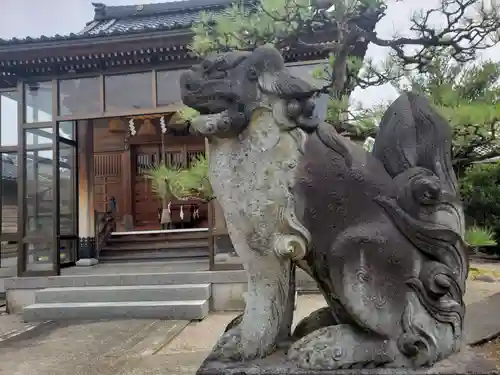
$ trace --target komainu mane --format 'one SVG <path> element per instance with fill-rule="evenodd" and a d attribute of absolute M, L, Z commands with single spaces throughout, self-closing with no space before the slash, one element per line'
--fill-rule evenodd
<path fill-rule="evenodd" d="M 449 125 L 432 109 L 424 98 L 412 93 L 404 93 L 385 112 L 372 154 L 336 133 L 334 126 L 318 121 L 313 100 L 316 90 L 310 84 L 291 75 L 278 51 L 265 45 L 250 52 L 235 52 L 211 56 L 181 77 L 183 102 L 203 114 L 191 123 L 192 129 L 210 140 L 210 176 L 215 194 L 223 207 L 230 237 L 248 273 L 248 298 L 244 314 L 232 322 L 210 356 L 221 361 L 243 361 L 267 356 L 279 348 L 286 348 L 289 361 L 304 369 L 329 369 L 375 367 L 427 367 L 461 349 L 465 308 L 463 301 L 468 264 L 463 236 L 464 224 L 456 178 L 451 165 L 451 131 Z M 328 304 L 300 322 L 292 335 L 291 328 L 294 300 L 294 272 L 296 265 L 314 277 Z"/>

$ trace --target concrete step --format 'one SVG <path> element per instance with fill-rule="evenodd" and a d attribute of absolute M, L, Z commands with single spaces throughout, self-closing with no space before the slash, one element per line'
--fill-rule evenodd
<path fill-rule="evenodd" d="M 173 241 L 177 242 L 182 241 L 205 240 L 205 244 L 208 240 L 208 232 L 204 232 L 170 233 L 162 233 L 160 230 L 160 233 L 150 232 L 139 234 L 124 234 L 120 235 L 115 232 L 113 232 L 109 239 L 109 243 L 117 243 L 126 244 L 134 242 L 150 242 L 161 241 L 165 242 L 169 241 Z"/>
<path fill-rule="evenodd" d="M 127 286 L 76 287 L 58 288 L 48 288 L 36 292 L 35 303 L 39 304 L 54 303 L 75 303 L 98 302 L 128 302 L 151 301 L 171 301 L 194 300 L 205 300 L 210 298 L 210 284 L 192 284 L 190 285 L 149 285 Z"/>
<path fill-rule="evenodd" d="M 154 241 L 134 242 L 124 243 L 113 241 L 108 242 L 105 247 L 101 250 L 122 251 L 132 251 L 155 250 L 162 250 L 166 251 L 173 250 L 196 249 L 208 249 L 208 242 L 205 238 L 204 240 L 196 240 L 180 242 Z"/>
<path fill-rule="evenodd" d="M 97 302 L 75 303 L 38 303 L 25 307 L 23 313 L 23 318 L 25 322 L 55 320 L 88 320 L 111 319 L 157 319 L 180 320 L 199 320 L 203 319 L 208 315 L 209 309 L 209 304 L 208 300 L 192 300 L 190 301 L 150 301 L 128 302 Z"/>
<path fill-rule="evenodd" d="M 219 284 L 234 283 L 247 283 L 247 276 L 245 271 L 240 271 L 194 271 L 154 273 L 127 273 L 105 274 L 62 275 L 55 277 L 17 277 L 4 279 L 5 283 L 5 289 L 34 289 L 72 287 L 109 286 L 159 285 L 185 285 L 211 283 Z"/>
<path fill-rule="evenodd" d="M 108 262 L 127 261 L 135 261 L 158 260 L 164 259 L 168 260 L 172 259 L 179 260 L 191 260 L 200 258 L 203 259 L 208 259 L 209 253 L 209 248 L 189 249 L 150 250 L 138 249 L 132 250 L 109 248 L 103 248 L 100 252 L 99 257 L 99 261 L 104 263 Z"/>

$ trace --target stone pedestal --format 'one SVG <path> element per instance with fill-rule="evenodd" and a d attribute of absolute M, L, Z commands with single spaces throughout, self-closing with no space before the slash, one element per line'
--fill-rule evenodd
<path fill-rule="evenodd" d="M 80 259 L 76 262 L 76 266 L 80 266 L 84 267 L 91 266 L 98 264 L 98 260 L 96 255 L 95 242 L 95 237 L 84 237 L 79 239 L 79 247 L 78 251 Z"/>
<path fill-rule="evenodd" d="M 404 374 L 419 375 L 442 374 L 499 374 L 494 363 L 484 358 L 478 350 L 470 348 L 465 348 L 460 353 L 440 362 L 431 368 L 424 368 L 415 370 L 409 369 L 390 369 L 386 368 L 376 369 L 366 369 L 360 370 L 356 369 L 334 370 L 311 370 L 299 369 L 290 362 L 283 351 L 279 351 L 264 359 L 245 362 L 236 362 L 226 363 L 207 359 L 201 366 L 195 375 L 352 375 L 395 375 Z"/>

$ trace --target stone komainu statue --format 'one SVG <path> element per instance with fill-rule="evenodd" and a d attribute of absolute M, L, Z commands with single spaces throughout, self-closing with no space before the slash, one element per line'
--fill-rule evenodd
<path fill-rule="evenodd" d="M 248 273 L 248 294 L 245 312 L 232 322 L 210 356 L 220 361 L 242 361 L 265 357 L 285 345 L 289 361 L 304 369 L 324 369 L 382 367 L 421 367 L 430 366 L 460 350 L 465 310 L 463 299 L 468 269 L 465 244 L 462 238 L 464 224 L 456 177 L 451 164 L 451 129 L 422 96 L 405 92 L 388 108 L 382 120 L 372 154 L 336 133 L 334 127 L 317 119 L 312 99 L 317 91 L 310 84 L 289 74 L 277 49 L 265 46 L 250 52 L 235 52 L 211 56 L 180 78 L 183 102 L 202 114 L 191 123 L 192 130 L 206 136 L 210 143 L 210 176 L 214 192 L 223 207 L 230 237 Z M 314 277 L 328 304 L 303 320 L 291 335 L 294 287 L 293 276 L 296 265 Z"/>

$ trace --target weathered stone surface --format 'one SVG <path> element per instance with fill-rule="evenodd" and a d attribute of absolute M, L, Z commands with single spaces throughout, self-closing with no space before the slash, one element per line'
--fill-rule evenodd
<path fill-rule="evenodd" d="M 181 77 L 183 101 L 205 113 L 222 113 L 197 119 L 191 123 L 192 128 L 209 139 L 210 179 L 214 193 L 223 208 L 229 234 L 235 250 L 245 265 L 248 273 L 259 276 L 249 278 L 244 322 L 229 331 L 219 343 L 219 350 L 222 355 L 251 357 L 264 355 L 270 352 L 280 337 L 289 335 L 295 288 L 293 258 L 302 258 L 305 254 L 309 233 L 295 217 L 295 205 L 292 188 L 296 181 L 296 169 L 302 154 L 302 146 L 306 136 L 304 130 L 298 128 L 295 120 L 290 120 L 285 113 L 289 108 L 280 96 L 282 92 L 290 89 L 289 84 L 294 84 L 293 90 L 300 89 L 310 97 L 314 92 L 314 88 L 306 82 L 288 75 L 265 75 L 270 71 L 283 71 L 283 59 L 275 49 L 264 47 L 250 53 L 239 52 L 208 59 L 201 65 Z M 314 109 L 307 97 L 301 102 L 297 101 L 293 109 L 296 117 L 307 111 Z M 200 78 L 214 81 L 222 77 L 222 70 L 228 74 L 220 84 L 205 88 Z"/>
<path fill-rule="evenodd" d="M 408 369 L 381 368 L 373 369 L 356 369 L 330 370 L 306 370 L 298 368 L 294 363 L 289 361 L 286 355 L 281 351 L 273 354 L 267 358 L 255 360 L 248 362 L 238 362 L 226 363 L 207 359 L 202 365 L 195 375 L 355 375 L 419 375 L 442 374 L 497 374 L 498 372 L 494 363 L 484 357 L 481 353 L 471 348 L 465 348 L 458 354 L 452 356 L 447 359 L 437 363 L 432 368 Z"/>
<path fill-rule="evenodd" d="M 251 52 L 233 52 L 211 56 L 180 78 L 183 103 L 200 111 L 203 115 L 191 121 L 191 128 L 209 139 L 210 178 L 214 193 L 223 208 L 230 237 L 248 275 L 248 290 L 244 315 L 225 332 L 215 347 L 211 357 L 228 363 L 267 357 L 275 347 L 288 347 L 287 358 L 289 365 L 312 371 L 352 368 L 415 368 L 429 366 L 459 351 L 463 336 L 465 308 L 463 300 L 468 269 L 467 248 L 463 240 L 464 217 L 451 160 L 452 129 L 422 96 L 405 92 L 385 112 L 371 153 L 338 134 L 332 125 L 320 122 L 314 110 L 313 95 L 319 91 L 305 81 L 290 74 L 276 49 L 264 45 Z M 295 337 L 290 331 L 294 298 L 296 265 L 313 276 L 327 302 L 331 317 L 321 311 L 302 321 Z"/>

